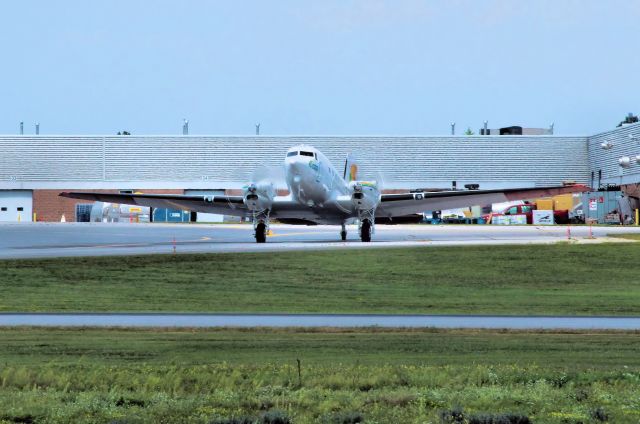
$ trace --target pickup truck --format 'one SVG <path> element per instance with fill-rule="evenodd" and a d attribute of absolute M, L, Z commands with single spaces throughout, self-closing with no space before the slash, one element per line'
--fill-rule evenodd
<path fill-rule="evenodd" d="M 533 224 L 533 210 L 536 210 L 536 203 L 526 203 L 521 205 L 516 205 L 508 207 L 499 213 L 494 213 L 490 215 L 485 215 L 484 217 L 487 222 L 489 222 L 489 217 L 497 215 L 526 215 L 527 224 Z M 570 222 L 568 210 L 553 210 L 554 218 L 554 222 L 557 224 L 566 224 Z"/>

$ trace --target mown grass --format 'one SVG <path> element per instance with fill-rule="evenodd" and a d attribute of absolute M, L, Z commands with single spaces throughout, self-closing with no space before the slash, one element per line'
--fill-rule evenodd
<path fill-rule="evenodd" d="M 607 237 L 618 238 L 630 240 L 640 240 L 640 233 L 635 233 L 619 234 L 613 233 L 615 234 L 607 234 Z"/>
<path fill-rule="evenodd" d="M 525 417 L 535 423 L 639 422 L 640 414 L 638 391 L 640 384 L 639 332 L 575 332 L 372 329 L 163 329 L 159 330 L 0 328 L 0 419 L 9 422 L 191 422 L 195 423 L 228 422 L 233 418 L 275 423 L 274 416 L 296 423 L 336 422 L 401 423 L 440 423 L 461 413 L 469 422 L 500 417 Z M 296 359 L 302 360 L 299 375 Z"/>
<path fill-rule="evenodd" d="M 165 255 L 130 257 L 103 257 L 0 261 L 0 279 L 3 294 L 0 300 L 0 311 L 154 311 L 396 313 L 630 315 L 640 315 L 640 280 L 632 260 L 640 255 L 640 245 L 619 243 L 594 245 L 550 245 L 459 247 L 392 249 L 193 255 Z"/>

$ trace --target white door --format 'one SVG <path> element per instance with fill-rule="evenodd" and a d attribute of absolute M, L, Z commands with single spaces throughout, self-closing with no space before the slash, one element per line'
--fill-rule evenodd
<path fill-rule="evenodd" d="M 196 222 L 223 222 L 224 218 L 224 215 L 215 214 L 198 212 Z M 185 190 L 185 195 L 210 195 L 219 196 L 225 194 L 225 190 Z"/>
<path fill-rule="evenodd" d="M 27 190 L 2 190 L 0 193 L 0 222 L 32 222 L 32 192 Z"/>

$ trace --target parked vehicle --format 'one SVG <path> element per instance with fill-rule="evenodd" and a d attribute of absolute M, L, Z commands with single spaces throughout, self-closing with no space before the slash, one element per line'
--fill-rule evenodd
<path fill-rule="evenodd" d="M 504 209 L 503 212 L 484 215 L 483 217 L 488 223 L 490 218 L 501 215 L 525 215 L 526 217 L 527 224 L 533 224 L 533 210 L 537 209 L 536 203 L 529 203 L 525 202 L 524 204 L 511 206 Z M 570 222 L 568 210 L 553 210 L 554 222 L 557 224 L 566 224 Z"/>

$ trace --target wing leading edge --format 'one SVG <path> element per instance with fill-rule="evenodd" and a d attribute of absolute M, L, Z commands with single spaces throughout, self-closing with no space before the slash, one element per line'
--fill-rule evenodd
<path fill-rule="evenodd" d="M 110 193 L 88 192 L 62 192 L 59 196 L 85 200 L 127 204 L 152 207 L 157 208 L 165 208 L 187 210 L 198 212 L 222 214 L 228 215 L 243 216 L 247 215 L 247 209 L 244 204 L 242 196 L 209 195 L 188 195 L 166 194 L 126 194 Z"/>
<path fill-rule="evenodd" d="M 376 211 L 376 216 L 394 217 L 434 210 L 450 209 L 528 199 L 542 197 L 548 197 L 561 194 L 583 192 L 591 190 L 585 185 L 568 185 L 562 186 L 485 190 L 468 190 L 433 192 L 424 192 L 393 194 L 383 194 L 379 205 Z"/>

